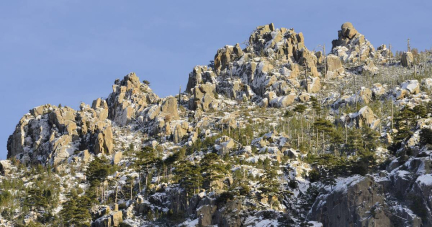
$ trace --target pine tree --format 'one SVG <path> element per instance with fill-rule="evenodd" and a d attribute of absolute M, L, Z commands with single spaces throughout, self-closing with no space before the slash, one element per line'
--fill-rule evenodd
<path fill-rule="evenodd" d="M 50 191 L 41 190 L 40 188 L 36 187 L 33 188 L 29 189 L 27 193 L 27 196 L 24 201 L 24 205 L 30 208 L 31 210 L 41 208 L 47 208 L 48 206 L 48 197 L 49 199 L 51 194 Z"/>
<path fill-rule="evenodd" d="M 333 171 L 327 171 L 323 169 L 321 169 L 321 174 L 320 174 L 322 177 L 322 182 L 326 185 L 330 186 L 331 188 L 331 190 L 336 183 L 335 176 Z"/>
<path fill-rule="evenodd" d="M 315 113 L 319 118 L 321 114 L 321 107 L 316 97 L 312 96 L 310 99 L 310 100 L 312 103 L 312 108 L 315 112 Z"/>
<path fill-rule="evenodd" d="M 80 197 L 74 190 L 68 195 L 69 199 L 65 204 L 64 202 L 63 208 L 60 213 L 63 221 L 64 225 L 69 226 L 75 225 L 76 226 L 89 226 L 89 221 L 90 223 L 91 218 L 89 210 L 92 204 L 91 199 L 85 195 Z"/>
<path fill-rule="evenodd" d="M 349 130 L 348 135 L 348 142 L 349 143 L 345 144 L 345 151 L 349 154 L 357 154 L 363 150 L 363 146 L 362 135 L 359 129 L 354 129 L 356 128 Z"/>
<path fill-rule="evenodd" d="M 270 199 L 269 203 L 271 207 L 279 203 L 278 201 L 273 201 L 273 197 L 276 196 L 279 191 L 280 184 L 279 181 L 277 172 L 275 167 L 271 165 L 266 165 L 265 168 L 264 176 L 260 179 L 260 185 L 259 189 L 264 195 L 268 195 Z"/>
<path fill-rule="evenodd" d="M 214 153 L 210 153 L 206 155 L 205 155 L 203 159 L 201 161 L 201 166 L 202 172 L 205 172 L 204 179 L 204 181 L 208 182 L 210 185 L 210 190 L 212 190 L 212 182 L 213 182 L 222 178 L 223 178 L 227 171 L 226 170 L 222 164 L 221 166 L 221 160 L 220 160 L 218 155 Z"/>
<path fill-rule="evenodd" d="M 87 179 L 90 183 L 92 187 L 93 186 L 97 185 L 102 181 L 111 173 L 112 173 L 111 166 L 108 161 L 108 160 L 101 159 L 96 156 L 95 155 L 95 159 L 91 162 L 90 163 L 88 168 L 86 172 Z"/>
<path fill-rule="evenodd" d="M 163 163 L 161 159 L 160 158 L 156 156 L 156 153 L 154 149 L 150 147 L 144 147 L 142 151 L 136 154 L 137 158 L 134 165 L 136 169 L 137 169 L 145 174 L 146 184 L 149 184 L 149 180 L 147 180 L 152 178 L 150 176 L 154 173 L 153 169 L 159 169 Z M 158 172 L 154 172 L 157 174 L 158 174 Z"/>
<path fill-rule="evenodd" d="M 362 130 L 362 136 L 363 148 L 368 151 L 374 152 L 376 148 L 377 148 L 379 144 L 378 141 L 379 133 L 376 131 L 368 127 L 363 127 Z"/>
<path fill-rule="evenodd" d="M 296 106 L 293 110 L 298 113 L 301 114 L 306 110 L 306 106 L 301 104 L 300 104 Z"/>
<path fill-rule="evenodd" d="M 426 106 L 425 106 L 421 104 L 418 105 L 413 108 L 413 111 L 416 116 L 416 118 L 423 118 L 427 117 L 427 110 Z"/>
<path fill-rule="evenodd" d="M 421 128 L 420 135 L 420 143 L 424 145 L 428 144 L 432 144 L 432 130 L 428 128 L 423 128 L 422 130 Z"/>
<path fill-rule="evenodd" d="M 395 120 L 395 126 L 397 130 L 397 132 L 395 136 L 394 137 L 394 143 L 396 144 L 412 136 L 411 127 L 411 125 L 413 125 L 415 121 L 415 119 L 416 113 L 412 110 L 407 107 L 404 107 L 396 116 L 394 120 Z"/>
<path fill-rule="evenodd" d="M 180 185 L 182 187 L 186 190 L 188 195 L 193 195 L 200 186 L 203 181 L 200 167 L 196 165 L 194 165 L 190 162 L 185 160 L 177 164 L 174 171 L 175 175 L 175 179 Z"/>
<path fill-rule="evenodd" d="M 317 139 L 317 149 L 319 145 L 318 146 L 319 135 L 322 134 L 326 135 L 326 137 L 329 136 L 333 137 L 335 140 L 335 142 L 339 142 L 341 139 L 337 133 L 334 133 L 334 128 L 333 124 L 329 121 L 325 119 L 321 118 L 317 118 L 319 119 L 316 119 L 313 125 L 313 128 L 316 129 L 317 133 L 316 137 Z M 324 148 L 325 141 L 322 141 L 323 146 L 323 150 Z M 325 139 L 324 135 L 323 138 L 324 139 Z"/>

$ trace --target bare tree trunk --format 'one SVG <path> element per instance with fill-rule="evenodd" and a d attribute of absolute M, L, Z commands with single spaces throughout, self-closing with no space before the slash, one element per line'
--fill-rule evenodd
<path fill-rule="evenodd" d="M 130 200 L 132 200 L 133 196 L 133 185 L 134 181 L 132 177 L 131 182 L 130 195 Z"/>
<path fill-rule="evenodd" d="M 325 45 L 324 43 L 323 48 L 324 62 L 324 68 L 325 66 L 324 75 L 325 73 L 324 78 L 327 79 L 326 74 L 327 76 L 327 67 L 326 62 L 327 62 L 326 58 Z"/>
<path fill-rule="evenodd" d="M 393 133 L 393 123 L 394 113 L 393 106 L 393 102 L 391 99 L 391 131 L 392 129 L 391 133 Z"/>
<path fill-rule="evenodd" d="M 316 133 L 316 149 L 317 155 L 319 152 L 318 153 L 319 146 L 319 132 L 317 128 Z"/>
<path fill-rule="evenodd" d="M 288 130 L 287 128 L 288 132 L 288 137 L 291 138 L 290 127 L 290 123 L 289 125 L 290 121 L 288 118 L 288 123 L 287 121 L 288 125 L 287 126 Z"/>
<path fill-rule="evenodd" d="M 303 124 L 303 117 L 300 118 L 301 124 L 301 142 L 303 142 L 303 131 L 304 133 Z"/>
<path fill-rule="evenodd" d="M 324 134 L 324 130 L 322 133 L 322 139 L 323 149 L 323 153 L 325 149 L 325 145 Z"/>
<path fill-rule="evenodd" d="M 178 101 L 180 106 L 181 102 L 181 86 L 180 84 L 179 92 L 178 96 L 179 94 Z"/>
<path fill-rule="evenodd" d="M 347 126 L 345 122 L 345 144 L 347 144 Z"/>
<path fill-rule="evenodd" d="M 117 204 L 118 188 L 118 180 L 116 183 L 115 199 L 115 204 Z"/>
<path fill-rule="evenodd" d="M 138 178 L 139 190 L 139 194 L 141 191 L 141 172 L 139 172 L 139 177 L 138 175 L 139 180 Z"/>

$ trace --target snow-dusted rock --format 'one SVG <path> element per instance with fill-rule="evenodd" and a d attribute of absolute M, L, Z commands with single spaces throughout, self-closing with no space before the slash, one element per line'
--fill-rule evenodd
<path fill-rule="evenodd" d="M 383 84 L 378 83 L 374 83 L 376 84 L 373 84 L 372 89 L 371 88 L 373 96 L 378 97 L 379 97 L 384 94 L 385 94 L 386 90 L 385 89 L 382 85 Z"/>
<path fill-rule="evenodd" d="M 401 84 L 401 88 L 406 90 L 408 91 L 412 94 L 416 94 L 420 92 L 420 85 L 418 81 L 419 80 L 407 80 Z"/>
<path fill-rule="evenodd" d="M 370 177 L 364 177 L 356 175 L 348 178 L 338 178 L 336 181 L 336 185 L 332 187 L 326 186 L 327 192 L 320 195 L 317 199 L 308 215 L 309 220 L 317 221 L 321 222 L 324 226 L 389 226 L 391 225 L 390 215 L 384 210 L 386 209 L 383 191 L 383 186 L 377 183 Z M 370 215 L 373 209 L 374 215 Z"/>
<path fill-rule="evenodd" d="M 342 61 L 351 63 L 358 62 L 365 62 L 369 58 L 373 58 L 375 54 L 375 49 L 369 41 L 365 39 L 364 35 L 360 34 L 354 27 L 350 22 L 345 22 L 347 23 L 342 24 L 341 28 L 338 32 L 338 39 L 332 41 L 332 54 L 333 54 L 341 58 Z"/>
<path fill-rule="evenodd" d="M 413 59 L 414 61 L 413 54 L 410 52 L 404 52 L 401 57 L 401 65 L 405 67 L 412 67 L 413 65 Z"/>
<path fill-rule="evenodd" d="M 344 69 L 341 61 L 339 57 L 335 55 L 331 54 L 329 55 L 328 55 L 326 59 L 326 63 L 327 71 L 326 78 L 334 78 L 339 76 L 344 73 Z"/>

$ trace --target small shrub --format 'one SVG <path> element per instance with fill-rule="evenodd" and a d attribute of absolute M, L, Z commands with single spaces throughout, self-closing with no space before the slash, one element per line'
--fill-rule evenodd
<path fill-rule="evenodd" d="M 216 203 L 218 207 L 219 206 L 226 203 L 229 200 L 233 200 L 234 198 L 234 196 L 232 192 L 224 192 L 219 195 L 220 196 L 216 199 Z"/>
<path fill-rule="evenodd" d="M 298 187 L 298 185 L 297 181 L 293 180 L 290 180 L 289 184 L 288 182 L 288 186 L 294 189 Z"/>
<path fill-rule="evenodd" d="M 313 170 L 309 172 L 309 179 L 311 182 L 315 182 L 319 180 L 320 178 L 320 174 L 318 170 L 314 169 Z"/>

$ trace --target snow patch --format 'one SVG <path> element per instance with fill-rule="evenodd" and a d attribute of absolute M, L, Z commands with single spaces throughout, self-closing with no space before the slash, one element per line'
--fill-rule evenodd
<path fill-rule="evenodd" d="M 432 186 L 432 174 L 424 174 L 426 175 L 419 176 L 416 181 L 417 181 L 417 183 L 423 186 Z"/>

